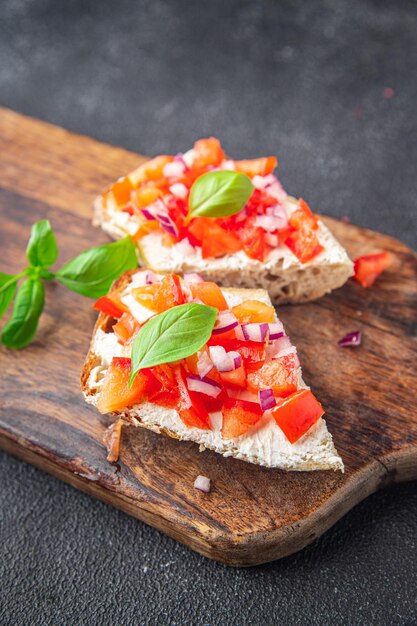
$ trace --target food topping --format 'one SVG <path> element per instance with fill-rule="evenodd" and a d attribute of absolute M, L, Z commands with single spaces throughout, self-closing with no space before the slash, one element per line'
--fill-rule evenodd
<path fill-rule="evenodd" d="M 393 260 L 391 255 L 388 251 L 374 254 L 361 256 L 354 261 L 354 272 L 355 270 L 354 278 L 365 288 L 371 286 L 379 275 L 392 264 Z"/>
<path fill-rule="evenodd" d="M 302 198 L 296 204 L 288 199 L 273 171 L 277 163 L 275 157 L 235 161 L 226 158 L 219 141 L 214 138 L 198 140 L 193 149 L 185 155 L 179 154 L 174 157 L 164 156 L 157 157 L 145 163 L 125 178 L 120 179 L 103 194 L 104 203 L 116 210 L 128 213 L 132 224 L 138 229 L 131 233 L 136 242 L 153 232 L 161 233 L 163 244 L 169 247 L 178 245 L 178 251 L 185 256 L 193 254 L 200 247 L 202 258 L 216 258 L 242 251 L 250 258 L 264 262 L 273 249 L 284 246 L 292 252 L 302 264 L 310 261 L 324 250 L 317 236 L 318 221 L 306 202 Z"/>
<path fill-rule="evenodd" d="M 176 411 L 187 428 L 213 429 L 210 413 L 220 412 L 222 416 L 221 432 L 224 439 L 240 437 L 252 430 L 265 415 L 274 420 L 290 442 L 294 444 L 319 418 L 324 411 L 311 392 L 299 387 L 299 364 L 295 348 L 285 334 L 281 322 L 277 321 L 272 307 L 258 300 L 249 300 L 229 308 L 223 293 L 215 284 L 190 277 L 185 280 L 175 275 L 163 276 L 143 271 L 134 275 L 130 286 L 117 298 L 113 295 L 98 300 L 97 307 L 114 321 L 112 330 L 123 349 L 122 356 L 113 358 L 100 386 L 97 407 L 102 413 L 122 411 L 147 401 Z M 124 308 L 128 297 L 149 308 L 151 316 L 141 323 L 127 310 L 117 309 L 117 304 Z M 194 286 L 199 288 L 199 302 L 195 301 Z"/>
<path fill-rule="evenodd" d="M 361 331 L 357 330 L 350 333 L 349 333 L 340 340 L 337 342 L 340 347 L 355 347 L 361 345 L 362 335 Z"/>

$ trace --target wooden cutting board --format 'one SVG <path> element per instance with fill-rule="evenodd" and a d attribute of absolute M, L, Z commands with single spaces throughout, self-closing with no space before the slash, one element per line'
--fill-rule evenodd
<path fill-rule="evenodd" d="M 80 391 L 79 377 L 95 318 L 90 301 L 70 292 L 58 284 L 47 284 L 46 307 L 35 343 L 19 353 L 0 348 L 1 387 L 0 404 L 0 447 L 98 498 L 155 527 L 206 556 L 234 566 L 253 565 L 279 558 L 299 550 L 314 540 L 364 497 L 390 483 L 417 478 L 416 351 L 416 257 L 406 246 L 387 236 L 325 218 L 326 222 L 353 257 L 378 250 L 391 250 L 396 264 L 380 278 L 372 289 L 365 290 L 353 281 L 317 302 L 296 307 L 280 307 L 279 314 L 299 350 L 304 376 L 327 410 L 326 418 L 347 472 L 284 473 L 225 458 L 208 451 L 200 453 L 196 444 L 177 441 L 129 426 L 123 430 L 121 459 L 117 466 L 108 465 L 102 439 L 107 421 L 85 404 Z M 137 166 L 145 158 L 4 109 L 0 109 L 1 271 L 17 272 L 25 265 L 25 247 L 32 222 L 48 217 L 57 233 L 62 262 L 90 246 L 107 241 L 106 235 L 91 226 L 91 204 L 95 195 L 111 181 Z M 335 341 L 356 328 L 363 330 L 363 345 L 356 349 L 339 349 Z M 212 478 L 212 493 L 203 495 L 192 487 L 198 473 Z"/>

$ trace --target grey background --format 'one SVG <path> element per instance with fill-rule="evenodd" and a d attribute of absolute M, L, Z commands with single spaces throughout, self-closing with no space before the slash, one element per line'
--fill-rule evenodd
<path fill-rule="evenodd" d="M 306 2 L 240 1 L 112 1 L 3 0 L 0 6 L 0 104 L 144 154 L 185 150 L 198 136 L 218 135 L 231 155 L 238 157 L 278 154 L 280 161 L 278 173 L 288 191 L 305 197 L 317 211 L 340 217 L 347 214 L 353 222 L 394 235 L 410 245 L 416 245 L 417 147 L 417 6 L 415 2 L 339 1 Z M 148 527 L 1 453 L 0 460 L 0 619 L 1 624 L 416 624 L 417 484 L 395 486 L 369 498 L 305 551 L 276 563 L 247 570 L 233 570 L 208 561 Z M 394 90 L 393 98 L 383 97 L 386 86 Z"/>

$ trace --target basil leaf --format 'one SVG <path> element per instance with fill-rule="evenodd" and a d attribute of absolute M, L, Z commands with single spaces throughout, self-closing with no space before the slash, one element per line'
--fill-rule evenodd
<path fill-rule="evenodd" d="M 36 223 L 32 226 L 30 238 L 27 247 L 26 254 L 28 259 L 33 266 L 49 266 L 55 263 L 58 257 L 58 249 L 56 239 L 48 220 L 43 220 Z"/>
<path fill-rule="evenodd" d="M 8 308 L 13 299 L 16 290 L 17 284 L 17 278 L 12 275 L 6 274 L 0 272 L 0 318 L 2 317 Z"/>
<path fill-rule="evenodd" d="M 40 315 L 44 306 L 44 287 L 41 281 L 32 279 L 27 279 L 20 288 L 17 294 L 15 301 L 12 315 L 4 327 L 2 334 L 2 341 L 4 345 L 10 348 L 19 349 L 24 347 L 30 343 L 36 332 Z"/>
<path fill-rule="evenodd" d="M 202 175 L 195 181 L 191 188 L 189 203 L 189 211 L 185 223 L 188 223 L 191 218 L 199 216 L 217 218 L 226 217 L 238 213 L 246 204 L 255 189 L 249 177 L 242 173 L 231 171 L 213 171 Z"/>
<path fill-rule="evenodd" d="M 139 370 L 161 364 L 173 362 L 196 353 L 210 338 L 217 317 L 217 309 L 213 307 L 194 303 L 188 303 L 171 308 L 166 311 L 151 318 L 143 326 L 138 333 L 133 343 L 132 350 L 132 368 L 130 380 L 130 386 Z"/>
<path fill-rule="evenodd" d="M 80 294 L 93 298 L 97 298 L 106 294 L 114 280 L 120 276 L 125 270 L 136 268 L 138 264 L 136 254 L 136 248 L 129 236 L 117 242 L 89 249 L 70 261 L 55 273 L 55 277 L 68 288 Z"/>

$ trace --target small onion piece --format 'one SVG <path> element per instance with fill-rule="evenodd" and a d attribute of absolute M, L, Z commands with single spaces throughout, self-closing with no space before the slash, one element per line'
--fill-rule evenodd
<path fill-rule="evenodd" d="M 209 396 L 215 398 L 221 393 L 222 389 L 221 385 L 215 381 L 207 378 L 200 378 L 198 375 L 190 374 L 186 378 L 187 386 L 189 390 L 204 394 Z"/>
<path fill-rule="evenodd" d="M 154 272 L 150 270 L 143 270 L 138 272 L 132 276 L 131 285 L 133 287 L 139 287 L 155 283 L 160 281 L 162 277 Z"/>
<path fill-rule="evenodd" d="M 211 482 L 209 478 L 201 475 L 199 475 L 195 480 L 194 484 L 194 488 L 201 491 L 205 493 L 209 493 L 210 491 L 210 482 Z"/>
<path fill-rule="evenodd" d="M 185 273 L 183 276 L 184 280 L 189 283 L 199 283 L 204 282 L 204 280 L 199 274 L 195 273 Z"/>
<path fill-rule="evenodd" d="M 238 321 L 234 314 L 229 311 L 220 311 L 218 314 L 216 323 L 212 332 L 213 335 L 221 334 L 230 330 L 238 326 Z"/>
<path fill-rule="evenodd" d="M 274 217 L 275 221 L 277 225 L 276 228 L 279 229 L 287 228 L 289 223 L 288 220 L 288 215 L 286 210 L 284 206 L 280 204 L 275 205 L 270 207 L 267 207 L 266 212 L 266 216 L 270 217 Z"/>
<path fill-rule="evenodd" d="M 213 369 L 213 363 L 210 358 L 209 354 L 205 351 L 202 351 L 199 355 L 197 363 L 197 369 L 200 377 L 205 378 L 209 372 Z"/>
<path fill-rule="evenodd" d="M 290 340 L 288 336 L 284 335 L 283 336 L 275 340 L 272 345 L 274 347 L 275 353 L 271 358 L 276 359 L 292 354 L 296 354 L 296 348 L 292 345 Z"/>
<path fill-rule="evenodd" d="M 338 346 L 343 347 L 356 347 L 360 345 L 361 345 L 362 338 L 362 334 L 360 330 L 359 330 L 349 333 L 340 340 L 337 342 Z"/>
<path fill-rule="evenodd" d="M 169 215 L 167 209 L 162 200 L 158 199 L 153 203 L 149 204 L 146 208 L 142 209 L 142 212 L 145 217 L 150 220 L 157 220 L 162 228 L 175 237 L 179 236 L 178 235 L 178 229 L 176 225 L 172 219 Z"/>
<path fill-rule="evenodd" d="M 269 330 L 269 323 L 246 323 L 241 325 L 241 329 L 245 340 L 257 342 L 264 342 L 268 336 Z"/>
<path fill-rule="evenodd" d="M 283 228 L 282 224 L 282 220 L 280 218 L 273 215 L 258 215 L 255 219 L 254 225 L 261 227 L 265 231 L 269 233 L 275 232 L 277 230 Z"/>
<path fill-rule="evenodd" d="M 150 210 L 146 208 L 142 208 L 142 213 L 146 219 L 151 220 L 156 220 L 155 216 L 152 214 Z"/>
<path fill-rule="evenodd" d="M 209 351 L 211 360 L 216 368 L 220 373 L 229 372 L 234 370 L 238 368 L 242 363 L 240 354 L 234 351 L 228 352 L 221 346 L 210 346 Z"/>
<path fill-rule="evenodd" d="M 268 327 L 269 333 L 269 339 L 270 341 L 275 340 L 283 336 L 284 336 L 284 332 L 283 325 L 281 322 L 272 322 L 274 323 L 269 323 Z"/>
<path fill-rule="evenodd" d="M 173 159 L 175 160 L 166 164 L 163 169 L 163 176 L 166 178 L 180 178 L 185 172 L 187 168 L 186 163 L 182 160 L 177 160 Z"/>
<path fill-rule="evenodd" d="M 182 183 L 173 183 L 169 188 L 170 193 L 176 197 L 182 199 L 186 199 L 188 195 L 188 188 Z"/>
<path fill-rule="evenodd" d="M 265 243 L 273 248 L 275 248 L 279 246 L 280 242 L 278 236 L 275 234 L 267 232 L 265 232 Z"/>
<path fill-rule="evenodd" d="M 272 408 L 276 405 L 276 400 L 272 389 L 265 389 L 259 391 L 259 400 L 262 410 L 264 411 L 268 410 Z"/>

